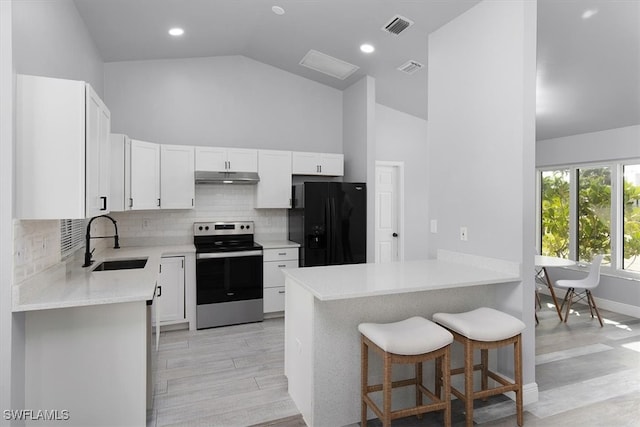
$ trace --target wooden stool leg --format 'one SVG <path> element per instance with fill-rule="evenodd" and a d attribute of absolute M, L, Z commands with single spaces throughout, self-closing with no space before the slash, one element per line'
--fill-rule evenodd
<path fill-rule="evenodd" d="M 383 359 L 384 363 L 383 372 L 383 420 L 381 420 L 384 427 L 391 427 L 391 402 L 392 380 L 392 368 L 391 357 L 389 353 L 384 353 Z"/>
<path fill-rule="evenodd" d="M 481 390 L 488 390 L 488 349 L 481 349 L 481 366 L 482 364 L 481 373 Z M 487 401 L 489 397 L 485 397 L 482 401 Z"/>
<path fill-rule="evenodd" d="M 516 391 L 515 390 L 516 396 L 517 422 L 518 426 L 522 426 L 524 421 L 523 420 L 523 385 L 522 362 L 522 354 L 521 335 L 518 335 L 517 340 L 514 344 L 514 359 L 515 377 L 515 381 L 518 387 Z"/>
<path fill-rule="evenodd" d="M 451 379 L 450 372 L 450 345 L 446 349 L 443 357 L 438 359 L 440 363 L 440 370 L 441 376 L 442 386 L 444 390 L 442 398 L 446 403 L 446 406 L 444 412 L 444 423 L 445 427 L 451 427 L 451 412 L 450 383 Z M 439 398 L 441 393 L 437 392 L 437 394 Z M 438 380 L 436 376 L 436 383 L 438 383 Z"/>
<path fill-rule="evenodd" d="M 435 395 L 442 399 L 442 395 L 441 393 L 444 379 L 443 375 L 443 362 L 442 358 L 437 358 L 435 362 L 435 382 L 434 386 L 435 390 Z"/>
<path fill-rule="evenodd" d="M 423 401 L 422 394 L 419 385 L 423 384 L 423 375 L 422 366 L 423 368 L 422 362 L 415 363 L 415 380 L 416 406 L 417 407 L 421 406 Z M 417 419 L 422 419 L 423 415 L 424 414 L 417 414 Z"/>
<path fill-rule="evenodd" d="M 366 402 L 364 398 L 367 394 L 368 380 L 368 347 L 364 340 L 364 339 L 361 335 L 361 427 L 366 427 L 367 423 L 367 406 Z"/>
<path fill-rule="evenodd" d="M 465 339 L 464 346 L 464 362 L 465 392 L 465 401 L 466 423 L 466 427 L 473 427 L 473 372 L 474 374 L 473 365 L 473 347 L 470 339 Z"/>

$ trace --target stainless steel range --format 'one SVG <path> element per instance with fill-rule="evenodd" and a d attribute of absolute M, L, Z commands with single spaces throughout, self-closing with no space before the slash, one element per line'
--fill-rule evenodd
<path fill-rule="evenodd" d="M 194 242 L 196 249 L 196 287 L 197 293 L 196 325 L 198 329 L 259 321 L 263 321 L 263 257 L 262 246 L 254 242 L 254 222 L 199 222 L 194 224 Z"/>

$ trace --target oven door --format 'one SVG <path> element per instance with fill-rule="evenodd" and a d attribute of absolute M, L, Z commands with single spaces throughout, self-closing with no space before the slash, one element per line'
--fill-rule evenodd
<path fill-rule="evenodd" d="M 214 253 L 200 253 L 196 255 L 196 274 L 197 304 L 201 305 L 215 303 L 259 299 L 263 298 L 263 256 L 260 250 L 247 251 Z"/>

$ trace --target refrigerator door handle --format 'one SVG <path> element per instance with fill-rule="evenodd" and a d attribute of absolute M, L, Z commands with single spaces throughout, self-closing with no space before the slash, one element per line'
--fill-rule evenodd
<path fill-rule="evenodd" d="M 333 260 L 333 255 L 332 251 L 333 241 L 331 215 L 331 202 L 330 198 L 326 198 L 325 203 L 325 231 L 325 265 L 330 265 Z"/>
<path fill-rule="evenodd" d="M 330 210 L 331 232 L 332 237 L 331 242 L 331 262 L 335 264 L 338 260 L 337 254 L 338 236 L 335 235 L 337 229 L 336 222 L 335 198 L 332 197 L 330 200 Z"/>

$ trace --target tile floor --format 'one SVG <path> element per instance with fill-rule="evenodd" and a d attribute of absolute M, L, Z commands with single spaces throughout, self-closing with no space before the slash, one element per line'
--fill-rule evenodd
<path fill-rule="evenodd" d="M 163 332 L 155 369 L 154 409 L 148 420 L 148 426 L 249 426 L 300 427 L 305 425 L 288 395 L 283 370 L 283 319 L 272 319 L 265 322 L 190 332 L 186 331 Z M 596 426 L 609 427 L 637 426 L 640 418 L 640 320 L 601 309 L 605 324 L 602 329 L 585 306 L 576 305 L 567 324 L 560 322 L 549 298 L 543 297 L 543 308 L 537 313 L 541 323 L 536 328 L 536 377 L 539 389 L 539 402 L 525 407 L 525 426 Z M 476 404 L 474 419 L 476 424 L 484 426 L 515 426 L 515 406 L 508 398 L 500 396 Z M 442 426 L 442 417 L 438 414 L 429 414 L 420 421 L 413 417 L 393 421 L 393 427 L 411 427 L 421 425 Z M 464 426 L 464 415 L 458 402 L 454 400 L 452 421 L 454 427 Z M 381 426 L 379 420 L 370 420 L 368 426 Z"/>

